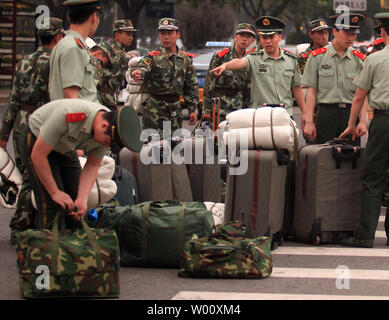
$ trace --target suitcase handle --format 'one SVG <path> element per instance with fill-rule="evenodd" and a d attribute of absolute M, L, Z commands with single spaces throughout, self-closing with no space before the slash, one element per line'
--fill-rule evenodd
<path fill-rule="evenodd" d="M 332 146 L 332 155 L 336 162 L 336 169 L 340 169 L 341 167 L 341 162 L 344 161 L 352 161 L 352 168 L 355 169 L 357 168 L 357 160 L 360 156 L 360 148 L 358 147 L 353 146 L 349 145 L 341 145 L 339 146 Z"/>

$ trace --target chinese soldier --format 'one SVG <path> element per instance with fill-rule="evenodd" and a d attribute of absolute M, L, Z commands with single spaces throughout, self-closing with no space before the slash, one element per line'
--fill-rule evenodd
<path fill-rule="evenodd" d="M 211 72 L 207 73 L 204 86 L 205 90 L 204 94 L 205 98 L 203 115 L 203 119 L 209 119 L 212 112 L 212 98 L 220 97 L 221 107 L 221 119 L 223 120 L 227 114 L 235 110 L 241 109 L 249 104 L 250 95 L 249 90 L 249 79 L 247 71 L 227 71 L 219 77 L 215 77 Z M 249 54 L 248 48 L 255 40 L 255 27 L 249 24 L 242 23 L 237 26 L 234 39 L 234 44 L 231 48 L 226 48 L 213 55 L 209 67 L 209 71 L 235 58 L 241 58 Z"/>
<path fill-rule="evenodd" d="M 52 227 L 57 212 L 62 212 L 60 223 L 61 227 L 76 228 L 80 226 L 79 222 L 71 217 L 84 218 L 87 211 L 87 203 L 90 192 L 96 180 L 98 168 L 102 158 L 109 147 L 114 153 L 118 153 L 122 147 L 127 147 L 135 152 L 139 152 L 142 145 L 140 141 L 140 124 L 136 112 L 131 108 L 122 108 L 117 112 L 111 112 L 108 108 L 90 101 L 78 99 L 60 99 L 48 103 L 37 110 L 30 116 L 29 123 L 24 132 L 20 144 L 23 148 L 21 155 L 22 161 L 26 168 L 35 197 L 38 209 L 34 219 L 34 227 L 39 229 Z M 76 150 L 82 150 L 88 154 L 86 165 L 81 169 Z M 65 215 L 66 211 L 70 215 Z"/>
<path fill-rule="evenodd" d="M 66 35 L 54 49 L 50 59 L 50 76 L 49 83 L 50 99 L 53 100 L 67 98 L 79 98 L 99 103 L 95 80 L 95 69 L 88 51 L 85 41 L 87 37 L 93 37 L 100 22 L 100 13 L 101 7 L 99 1 L 83 0 L 68 0 L 62 3 L 68 8 L 68 13 L 70 24 L 69 30 L 66 31 Z"/>
<path fill-rule="evenodd" d="M 0 146 L 6 148 L 12 130 L 13 132 L 13 143 L 16 166 L 24 177 L 24 182 L 21 188 L 16 206 L 15 214 L 11 222 L 11 243 L 13 238 L 14 230 L 23 230 L 27 229 L 32 225 L 31 216 L 33 209 L 30 198 L 31 192 L 30 185 L 26 175 L 25 170 L 20 157 L 20 139 L 31 113 L 49 101 L 48 83 L 49 81 L 49 62 L 51 51 L 63 37 L 63 20 L 56 18 L 48 18 L 43 20 L 43 24 L 38 29 L 38 35 L 42 44 L 35 53 L 21 60 L 16 67 L 14 81 L 12 91 L 8 101 L 7 107 L 2 120 L 2 126 L 0 130 Z"/>
<path fill-rule="evenodd" d="M 190 125 L 194 125 L 197 121 L 198 95 L 198 80 L 192 64 L 192 55 L 179 50 L 176 43 L 180 36 L 179 25 L 177 20 L 170 18 L 164 18 L 160 20 L 158 29 L 159 35 L 162 45 L 159 49 L 147 53 L 145 57 L 140 61 L 136 70 L 132 71 L 132 78 L 136 81 L 140 81 L 143 77 L 143 86 L 147 92 L 151 94 L 148 102 L 144 110 L 142 121 L 143 129 L 156 129 L 162 138 L 163 121 L 170 121 L 172 132 L 181 128 L 182 120 L 180 98 L 182 94 L 190 114 Z"/>
<path fill-rule="evenodd" d="M 250 107 L 255 108 L 261 107 L 265 104 L 284 104 L 287 111 L 292 117 L 293 111 L 293 95 L 302 111 L 305 106 L 304 95 L 300 83 L 302 77 L 298 69 L 298 56 L 285 50 L 279 49 L 279 43 L 282 39 L 282 31 L 285 26 L 284 22 L 276 18 L 268 16 L 263 16 L 256 20 L 261 45 L 263 49 L 259 51 L 255 51 L 246 56 L 241 59 L 234 59 L 210 71 L 219 76 L 227 70 L 244 70 L 249 71 L 251 87 Z"/>
<path fill-rule="evenodd" d="M 389 12 L 375 14 L 375 18 L 379 19 L 381 23 L 381 36 L 386 46 L 382 50 L 367 57 L 362 70 L 355 80 L 357 88 L 353 101 L 347 129 L 340 135 L 343 137 L 350 135 L 354 138 L 360 134 L 356 125 L 358 115 L 363 107 L 366 97 L 368 97 L 370 107 L 374 110 L 374 116 L 369 127 L 369 135 L 366 152 L 366 160 L 362 178 L 363 193 L 362 194 L 362 209 L 360 223 L 357 233 L 354 237 L 342 240 L 341 244 L 345 246 L 356 247 L 372 247 L 381 210 L 382 197 L 385 185 L 385 176 L 389 166 L 389 94 L 388 90 L 389 82 L 387 75 L 389 71 Z"/>
<path fill-rule="evenodd" d="M 303 52 L 299 54 L 299 66 L 302 74 L 307 61 L 309 56 L 314 50 L 318 49 L 327 45 L 329 40 L 329 27 L 327 23 L 324 19 L 317 19 L 309 22 L 309 31 L 308 35 L 311 40 L 309 47 Z"/>
<path fill-rule="evenodd" d="M 307 139 L 312 139 L 314 143 L 321 144 L 334 139 L 340 135 L 347 126 L 348 118 L 350 114 L 351 105 L 356 89 L 356 87 L 353 81 L 362 68 L 365 57 L 362 53 L 352 48 L 360 23 L 365 17 L 360 14 L 343 15 L 330 17 L 334 22 L 333 32 L 334 36 L 333 42 L 322 48 L 313 51 L 309 57 L 304 72 L 303 84 L 307 86 L 306 107 L 304 127 L 304 134 Z M 359 136 L 363 135 L 366 131 L 366 113 L 365 106 L 360 115 L 360 121 L 358 125 Z M 317 105 L 317 115 L 315 119 L 313 117 L 315 105 Z M 359 138 L 355 143 L 360 144 Z"/>

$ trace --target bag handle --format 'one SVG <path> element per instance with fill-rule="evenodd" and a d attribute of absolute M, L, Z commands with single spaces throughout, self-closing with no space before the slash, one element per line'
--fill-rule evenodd
<path fill-rule="evenodd" d="M 59 222 L 59 219 L 61 212 L 57 212 L 55 217 L 53 226 L 52 231 L 52 266 L 54 274 L 58 274 L 58 266 L 59 244 L 59 230 L 58 226 Z M 89 227 L 84 220 L 81 220 L 82 227 L 86 234 L 88 238 L 90 244 L 93 248 L 95 252 L 97 272 L 101 273 L 102 269 L 101 250 L 96 240 L 96 236 L 94 235 Z"/>

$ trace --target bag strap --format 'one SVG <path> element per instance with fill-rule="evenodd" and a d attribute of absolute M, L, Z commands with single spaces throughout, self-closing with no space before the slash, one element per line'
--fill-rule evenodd
<path fill-rule="evenodd" d="M 97 242 L 96 236 L 91 230 L 83 218 L 81 221 L 82 226 L 84 230 L 87 235 L 89 242 L 93 248 L 95 252 L 96 262 L 97 272 L 101 273 L 103 271 L 102 264 L 101 253 L 101 249 Z"/>
<path fill-rule="evenodd" d="M 235 249 L 234 254 L 234 258 L 236 261 L 236 263 L 238 275 L 243 275 L 244 271 L 243 272 L 242 260 L 243 256 L 242 255 L 242 251 L 239 240 L 235 240 L 233 243 Z"/>
<path fill-rule="evenodd" d="M 59 236 L 58 225 L 60 213 L 58 211 L 55 217 L 54 222 L 52 229 L 52 255 L 51 253 L 52 259 L 52 268 L 51 272 L 55 273 L 53 274 L 58 274 L 58 265 L 59 245 Z"/>
<path fill-rule="evenodd" d="M 178 250 L 180 258 L 181 261 L 183 258 L 184 247 L 185 241 L 185 237 L 184 232 L 185 228 L 184 221 L 186 206 L 186 205 L 184 202 L 183 205 L 181 207 L 178 217 Z"/>
<path fill-rule="evenodd" d="M 146 262 L 147 256 L 147 249 L 148 243 L 147 239 L 148 227 L 147 225 L 150 212 L 150 208 L 151 202 L 147 202 L 142 208 L 142 229 L 141 234 L 142 238 L 141 251 L 141 261 L 142 261 Z"/>

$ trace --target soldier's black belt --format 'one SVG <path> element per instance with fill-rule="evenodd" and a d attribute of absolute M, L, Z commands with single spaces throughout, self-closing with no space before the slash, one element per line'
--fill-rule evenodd
<path fill-rule="evenodd" d="M 334 103 L 330 104 L 319 104 L 319 107 L 330 108 L 344 109 L 351 108 L 351 104 L 345 103 Z"/>
<path fill-rule="evenodd" d="M 389 115 L 389 110 L 382 110 L 374 109 L 374 115 Z"/>
<path fill-rule="evenodd" d="M 238 91 L 239 90 L 224 88 L 216 88 L 214 91 L 216 97 L 219 96 L 228 96 L 233 97 L 237 95 Z"/>
<path fill-rule="evenodd" d="M 179 95 L 164 95 L 152 94 L 151 97 L 158 100 L 162 100 L 169 103 L 174 103 L 180 100 Z"/>
<path fill-rule="evenodd" d="M 22 110 L 30 113 L 31 115 L 37 108 L 37 106 L 28 104 L 21 104 L 20 106 L 20 110 Z"/>

